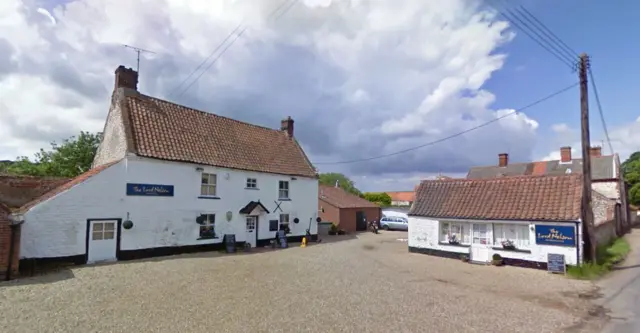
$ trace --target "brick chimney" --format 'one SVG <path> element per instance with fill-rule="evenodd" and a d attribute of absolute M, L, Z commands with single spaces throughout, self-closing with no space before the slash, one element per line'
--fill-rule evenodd
<path fill-rule="evenodd" d="M 601 155 L 601 148 L 600 146 L 596 146 L 594 147 L 590 147 L 590 156 L 593 157 L 600 157 Z"/>
<path fill-rule="evenodd" d="M 560 161 L 564 163 L 573 161 L 572 160 L 571 149 L 571 147 L 567 146 L 560 148 L 561 158 L 561 160 Z"/>
<path fill-rule="evenodd" d="M 127 88 L 137 90 L 138 78 L 138 73 L 134 70 L 130 68 L 127 68 L 121 65 L 115 70 L 115 89 L 120 88 Z"/>
<path fill-rule="evenodd" d="M 500 154 L 499 155 L 499 167 L 506 167 L 508 164 L 508 154 L 506 153 L 502 153 Z"/>
<path fill-rule="evenodd" d="M 290 138 L 294 136 L 294 121 L 289 115 L 288 117 L 282 120 L 281 121 L 281 130 L 286 132 Z"/>

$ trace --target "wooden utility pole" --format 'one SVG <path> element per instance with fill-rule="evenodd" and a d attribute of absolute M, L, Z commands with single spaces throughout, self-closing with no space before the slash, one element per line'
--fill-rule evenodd
<path fill-rule="evenodd" d="M 588 84 L 587 77 L 589 66 L 589 57 L 584 52 L 580 56 L 579 70 L 581 113 L 581 131 L 582 153 L 583 181 L 583 189 L 581 215 L 583 224 L 586 228 L 588 239 L 585 245 L 589 246 L 589 259 L 596 264 L 597 259 L 596 252 L 596 247 L 594 219 L 592 204 L 592 193 L 590 145 L 589 118 L 588 93 Z"/>

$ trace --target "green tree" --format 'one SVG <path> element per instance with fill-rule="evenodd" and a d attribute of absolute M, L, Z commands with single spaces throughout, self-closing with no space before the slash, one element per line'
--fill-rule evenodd
<path fill-rule="evenodd" d="M 343 174 L 339 173 L 323 173 L 319 175 L 319 183 L 323 185 L 330 186 L 335 186 L 336 182 L 338 182 L 338 186 L 347 192 L 358 196 L 362 197 L 362 192 L 355 187 L 355 183 Z"/>
<path fill-rule="evenodd" d="M 377 204 L 381 206 L 390 206 L 391 204 L 392 199 L 387 193 L 383 192 L 367 192 L 363 194 L 364 199 Z"/>
<path fill-rule="evenodd" d="M 55 142 L 51 142 L 51 150 L 47 151 L 41 149 L 34 157 L 33 161 L 24 156 L 19 157 L 14 163 L 7 167 L 7 172 L 13 174 L 37 176 L 70 177 L 74 177 L 90 169 L 91 165 L 96 153 L 102 137 L 101 133 L 97 133 L 81 132 L 79 136 L 73 136 L 59 144 Z"/>
<path fill-rule="evenodd" d="M 629 185 L 628 197 L 630 203 L 636 205 L 640 205 L 640 151 L 632 153 L 629 158 L 621 164 L 621 169 L 623 176 L 625 180 Z"/>

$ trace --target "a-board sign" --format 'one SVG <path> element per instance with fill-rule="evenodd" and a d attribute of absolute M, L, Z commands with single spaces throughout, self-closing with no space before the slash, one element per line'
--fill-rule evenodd
<path fill-rule="evenodd" d="M 279 230 L 277 234 L 277 237 L 281 248 L 287 248 L 288 246 L 286 235 L 284 230 Z"/>
<path fill-rule="evenodd" d="M 226 253 L 235 253 L 236 251 L 236 241 L 235 234 L 225 234 L 224 239 Z"/>
<path fill-rule="evenodd" d="M 549 253 L 548 255 L 547 266 L 548 272 L 565 274 L 566 273 L 566 269 L 565 256 L 562 254 L 557 254 Z"/>

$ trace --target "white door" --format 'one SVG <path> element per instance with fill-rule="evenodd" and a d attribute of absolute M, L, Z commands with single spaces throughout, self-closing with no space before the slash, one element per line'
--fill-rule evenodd
<path fill-rule="evenodd" d="M 487 224 L 473 224 L 473 239 L 471 247 L 471 261 L 478 262 L 490 262 L 491 258 L 490 243 L 489 239 L 488 226 Z"/>
<path fill-rule="evenodd" d="M 90 221 L 89 225 L 90 229 L 87 259 L 88 263 L 93 263 L 103 261 L 107 261 L 116 260 L 117 238 L 117 221 L 113 220 L 107 220 L 105 221 Z"/>
<path fill-rule="evenodd" d="M 257 216 L 247 216 L 246 219 L 246 242 L 251 245 L 252 249 L 256 247 L 257 237 Z"/>

